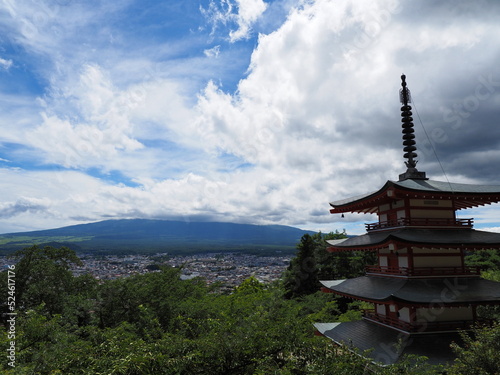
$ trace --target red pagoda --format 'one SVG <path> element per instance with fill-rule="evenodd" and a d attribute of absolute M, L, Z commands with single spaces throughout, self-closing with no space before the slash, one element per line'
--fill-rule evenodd
<path fill-rule="evenodd" d="M 402 74 L 402 87 L 400 91 L 404 154 L 407 171 L 399 176 L 399 181 L 388 181 L 377 191 L 363 195 L 330 203 L 332 215 L 346 212 L 378 214 L 378 222 L 365 224 L 367 233 L 342 240 L 329 241 L 328 252 L 357 251 L 367 251 L 376 252 L 379 264 L 366 267 L 366 275 L 351 279 L 322 281 L 323 291 L 369 303 L 374 307 L 364 311 L 363 320 L 341 323 L 315 323 L 317 331 L 338 344 L 357 348 L 361 351 L 372 349 L 368 354 L 374 362 L 387 365 L 397 362 L 403 354 L 414 354 L 428 357 L 431 364 L 443 364 L 455 358 L 450 348 L 450 342 L 459 341 L 459 330 L 467 329 L 477 322 L 477 307 L 484 305 L 500 305 L 500 283 L 480 278 L 478 268 L 464 265 L 464 257 L 467 252 L 476 250 L 500 248 L 500 233 L 492 233 L 473 229 L 473 219 L 456 217 L 457 210 L 500 202 L 500 186 L 461 184 L 429 180 L 425 173 L 417 170 L 415 139 L 409 92 Z"/>

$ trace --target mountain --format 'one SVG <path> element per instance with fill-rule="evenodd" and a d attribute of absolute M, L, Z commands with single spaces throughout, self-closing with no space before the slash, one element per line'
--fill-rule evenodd
<path fill-rule="evenodd" d="M 189 253 L 215 251 L 242 251 L 246 252 L 273 253 L 277 251 L 293 252 L 297 243 L 303 235 L 307 233 L 312 234 L 316 232 L 302 230 L 294 227 L 279 225 L 258 225 L 212 222 L 198 222 L 134 219 L 122 220 L 108 220 L 94 223 L 75 225 L 56 229 L 6 234 L 0 235 L 0 252 L 7 253 L 34 244 L 48 244 L 52 246 L 67 246 L 80 253 L 154 253 L 158 252 L 179 253 Z"/>

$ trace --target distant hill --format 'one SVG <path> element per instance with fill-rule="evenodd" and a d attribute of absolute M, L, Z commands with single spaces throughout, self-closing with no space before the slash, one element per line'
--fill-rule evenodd
<path fill-rule="evenodd" d="M 90 252 L 99 254 L 122 253 L 154 253 L 159 252 L 180 253 L 194 253 L 216 251 L 233 251 L 259 253 L 293 252 L 297 243 L 303 235 L 307 233 L 312 234 L 316 232 L 302 230 L 294 227 L 279 225 L 256 225 L 214 222 L 193 222 L 139 219 L 129 220 L 110 220 L 87 224 L 75 225 L 56 229 L 6 234 L 0 235 L 0 253 L 6 254 L 18 249 L 35 244 L 47 244 L 51 246 L 67 246 L 80 253 Z"/>

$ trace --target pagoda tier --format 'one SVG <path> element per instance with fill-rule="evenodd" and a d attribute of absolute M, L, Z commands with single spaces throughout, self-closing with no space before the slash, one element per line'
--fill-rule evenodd
<path fill-rule="evenodd" d="M 374 362 L 389 365 L 395 363 L 404 355 L 417 355 L 427 357 L 430 364 L 440 364 L 451 362 L 456 358 L 450 346 L 450 342 L 460 342 L 460 336 L 458 332 L 446 332 L 423 334 L 408 334 L 364 319 L 359 321 L 339 323 L 318 323 L 314 324 L 317 333 L 330 339 L 338 345 L 357 348 L 360 354 L 364 354 Z"/>
<path fill-rule="evenodd" d="M 357 300 L 373 303 L 373 308 L 365 310 L 363 318 L 377 324 L 392 328 L 408 334 L 452 331 L 469 328 L 477 320 L 476 307 L 486 305 L 497 305 L 500 298 L 500 292 L 499 283 L 478 278 L 457 278 L 453 277 L 428 279 L 394 279 L 383 277 L 362 276 L 357 278 L 342 280 L 322 281 L 324 292 L 332 293 Z"/>
<path fill-rule="evenodd" d="M 391 230 L 372 232 L 359 236 L 341 240 L 334 240 L 326 241 L 331 245 L 326 249 L 330 252 L 355 251 L 377 251 L 377 265 L 368 265 L 366 269 L 367 275 L 393 277 L 421 278 L 426 277 L 441 277 L 450 276 L 471 277 L 479 275 L 480 271 L 478 267 L 470 267 L 465 265 L 465 251 L 500 248 L 500 233 L 492 233 L 470 229 L 466 230 L 458 229 L 436 229 L 403 228 Z"/>
<path fill-rule="evenodd" d="M 439 306 L 466 306 L 484 304 L 498 304 L 500 299 L 500 283 L 479 278 L 457 278 L 453 277 L 422 279 L 398 279 L 383 277 L 362 276 L 355 278 L 342 280 L 322 281 L 323 291 L 337 294 L 351 298 L 383 305 L 394 304 L 410 307 L 435 305 L 435 301 L 439 301 Z"/>
<path fill-rule="evenodd" d="M 386 248 L 393 244 L 392 251 L 396 248 L 408 247 L 441 248 L 459 248 L 473 250 L 500 248 L 500 233 L 496 233 L 471 229 L 467 230 L 437 229 L 427 229 L 408 227 L 389 231 L 371 232 L 358 236 L 340 240 L 332 240 L 326 241 L 331 245 L 326 249 L 331 252 L 344 251 L 353 251 L 374 250 Z"/>
<path fill-rule="evenodd" d="M 377 191 L 352 198 L 335 201 L 330 203 L 332 214 L 350 212 L 383 214 L 395 210 L 400 212 L 403 205 L 407 208 L 435 209 L 437 211 L 452 211 L 500 202 L 500 185 L 477 185 L 453 183 L 429 180 L 418 180 L 408 179 L 401 181 L 387 181 L 385 185 Z"/>

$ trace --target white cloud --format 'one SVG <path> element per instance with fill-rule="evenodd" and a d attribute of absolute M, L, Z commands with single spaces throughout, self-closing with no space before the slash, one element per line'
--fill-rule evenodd
<path fill-rule="evenodd" d="M 114 85 L 107 71 L 97 65 L 85 65 L 79 76 L 70 79 L 42 101 L 45 110 L 41 113 L 41 123 L 33 129 L 29 129 L 24 135 L 29 144 L 37 153 L 41 152 L 46 163 L 54 163 L 69 168 L 99 168 L 105 171 L 117 170 L 127 176 L 135 178 L 144 178 L 148 176 L 160 177 L 163 170 L 166 174 L 169 166 L 176 162 L 177 167 L 190 163 L 188 153 L 182 154 L 182 147 L 188 147 L 193 144 L 192 136 L 187 125 L 191 120 L 192 114 L 188 108 L 178 83 L 171 80 L 154 77 L 149 81 L 130 84 L 122 89 Z M 142 142 L 157 142 L 159 141 L 169 142 L 173 145 L 179 145 L 180 150 L 174 151 L 157 147 L 147 148 Z M 180 161 L 169 160 L 173 155 L 180 156 Z M 194 141 L 199 145 L 202 141 Z"/>
<path fill-rule="evenodd" d="M 106 3 L 101 5 L 97 12 L 94 4 L 90 4 L 79 2 L 57 2 L 44 0 L 35 2 L 28 1 L 4 2 L 4 8 L 8 16 L 4 16 L 2 21 L 10 26 L 14 34 L 15 41 L 28 49 L 40 54 L 56 57 L 61 45 L 69 42 L 66 47 L 74 47 L 74 43 L 85 39 L 85 28 L 90 24 L 97 24 L 113 13 L 126 6 L 127 2 Z M 71 55 L 71 51 L 80 52 L 72 48 L 64 52 L 64 55 Z"/>
<path fill-rule="evenodd" d="M 220 45 L 218 45 L 214 47 L 213 48 L 204 50 L 204 54 L 208 57 L 213 57 L 217 58 L 219 56 L 220 52 Z"/>
<path fill-rule="evenodd" d="M 235 31 L 231 31 L 229 35 L 231 40 L 229 41 L 234 42 L 239 40 L 248 38 L 250 33 L 252 24 L 255 23 L 264 12 L 267 8 L 267 4 L 261 0 L 236 0 L 238 11 L 236 18 L 236 21 L 239 28 Z"/>
<path fill-rule="evenodd" d="M 4 219 L 7 218 L 7 219 L 22 213 L 28 212 L 35 213 L 46 210 L 46 201 L 34 198 L 26 197 L 20 197 L 16 202 L 2 203 L 0 205 L 0 218 Z"/>
<path fill-rule="evenodd" d="M 4 69 L 5 70 L 9 70 L 13 63 L 13 61 L 9 59 L 6 59 L 0 58 L 0 68 Z"/>
<path fill-rule="evenodd" d="M 139 142 L 131 137 L 132 127 L 129 118 L 131 109 L 141 98 L 136 98 L 134 91 L 121 92 L 115 89 L 97 65 L 86 65 L 78 81 L 63 88 L 61 94 L 50 98 L 53 102 L 45 103 L 47 110 L 42 115 L 42 123 L 27 135 L 27 139 L 33 147 L 44 152 L 49 163 L 55 163 L 68 167 L 88 167 L 97 165 L 106 167 L 106 162 L 119 156 L 120 152 L 128 152 L 135 151 L 143 147 Z M 62 111 L 61 106 L 66 111 L 64 117 L 58 114 Z"/>
<path fill-rule="evenodd" d="M 211 0 L 207 9 L 201 8 L 201 11 L 212 25 L 212 34 L 214 34 L 220 23 L 225 26 L 229 24 L 236 24 L 237 30 L 229 30 L 229 38 L 230 42 L 235 42 L 244 39 L 248 39 L 250 35 L 252 26 L 262 15 L 267 8 L 267 4 L 262 0 L 221 0 L 218 2 Z"/>
<path fill-rule="evenodd" d="M 16 225 L 21 226 L 27 212 L 37 218 L 30 225 L 40 228 L 53 227 L 71 224 L 82 220 L 91 221 L 107 218 L 126 218 L 141 217 L 186 220 L 208 219 L 222 221 L 233 221 L 259 223 L 286 223 L 290 220 L 284 220 L 283 213 L 294 213 L 299 202 L 295 193 L 304 194 L 302 184 L 294 181 L 294 176 L 280 176 L 276 178 L 273 173 L 261 169 L 250 172 L 215 178 L 208 178 L 190 173 L 182 179 L 168 179 L 160 181 L 143 181 L 142 188 L 135 188 L 122 185 L 109 185 L 79 172 L 51 171 L 26 173 L 16 170 L 2 169 L 0 173 L 2 177 L 1 187 L 13 192 L 12 185 L 16 186 L 16 194 L 4 197 L 5 201 L 0 208 L 0 225 L 3 227 Z M 262 186 L 257 186 L 253 183 L 257 179 L 263 181 Z M 22 195 L 27 198 L 15 198 Z M 283 189 L 283 184 L 289 187 Z"/>
<path fill-rule="evenodd" d="M 253 53 L 248 77 L 241 81 L 236 96 L 225 93 L 212 83 L 208 85 L 199 102 L 200 116 L 195 130 L 206 141 L 205 146 L 228 151 L 252 163 L 273 171 L 282 197 L 287 197 L 296 215 L 317 222 L 326 218 L 310 217 L 308 212 L 313 208 L 328 210 L 327 201 L 358 194 L 378 188 L 387 179 L 396 179 L 404 170 L 400 140 L 398 91 L 400 83 L 399 76 L 404 70 L 418 105 L 428 106 L 423 111 L 436 112 L 436 93 L 429 95 L 423 90 L 439 90 L 439 78 L 451 55 L 459 50 L 468 53 L 488 35 L 488 26 L 469 21 L 469 29 L 460 29 L 455 25 L 418 23 L 407 26 L 403 6 L 394 1 L 362 2 L 317 0 L 293 11 L 281 28 L 268 35 L 261 35 L 256 49 Z M 257 183 L 264 187 L 272 181 L 259 177 Z M 276 197 L 260 197 L 271 205 Z M 419 140 L 425 140 L 421 130 L 417 129 Z M 294 175 L 294 179 L 282 179 L 283 175 Z M 405 60 L 409 52 L 415 61 Z M 489 60 L 483 69 L 495 63 Z M 441 172 L 432 165 L 434 173 Z M 421 169 L 430 171 L 424 164 Z"/>
<path fill-rule="evenodd" d="M 383 159 L 375 157 L 381 148 L 364 140 L 352 138 L 348 147 L 345 142 L 346 133 L 361 133 L 370 127 L 377 126 L 367 121 L 365 117 L 379 115 L 387 104 L 378 97 L 372 98 L 367 96 L 373 90 L 367 90 L 366 83 L 373 79 L 372 72 L 367 71 L 363 90 L 351 86 L 353 81 L 346 73 L 363 76 L 353 71 L 350 63 L 341 56 L 330 53 L 327 47 L 336 37 L 340 27 L 333 21 L 346 22 L 344 12 L 335 8 L 338 2 L 319 1 L 291 15 L 280 30 L 259 39 L 259 46 L 253 54 L 250 73 L 246 79 L 241 81 L 235 97 L 221 91 L 213 84 L 208 85 L 199 102 L 200 117 L 196 128 L 201 137 L 211 139 L 205 145 L 223 149 L 240 156 L 253 163 L 269 166 L 285 166 L 289 168 L 310 169 L 325 173 L 333 161 L 343 169 L 342 163 L 351 168 L 368 168 L 381 163 Z M 379 73 L 377 82 L 371 83 L 371 88 L 379 84 L 381 90 L 387 89 L 386 79 Z M 356 142 L 366 148 L 366 152 L 358 155 Z M 363 102 L 365 115 L 359 113 L 358 104 Z M 332 71 L 331 66 L 336 66 L 336 71 Z M 394 89 L 397 93 L 397 79 Z"/>

